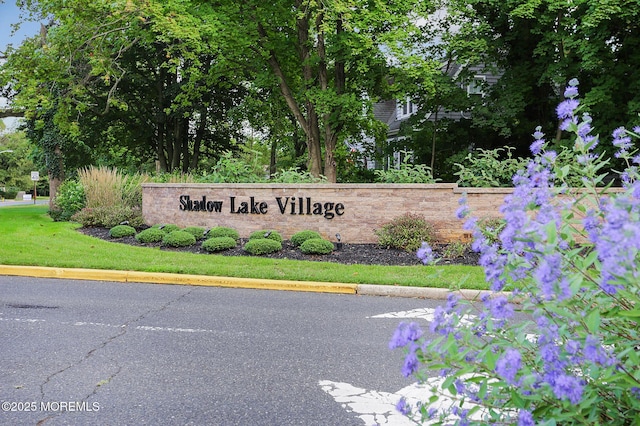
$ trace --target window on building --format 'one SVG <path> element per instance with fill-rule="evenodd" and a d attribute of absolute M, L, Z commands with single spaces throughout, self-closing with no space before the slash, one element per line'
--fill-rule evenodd
<path fill-rule="evenodd" d="M 486 82 L 486 76 L 481 75 L 477 75 L 473 77 L 473 78 L 467 86 L 467 94 L 470 96 L 479 96 L 484 97 L 485 93 L 484 92 L 484 86 Z"/>

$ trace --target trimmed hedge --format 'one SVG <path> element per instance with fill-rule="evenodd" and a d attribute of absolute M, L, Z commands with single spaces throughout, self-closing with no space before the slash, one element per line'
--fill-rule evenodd
<path fill-rule="evenodd" d="M 128 236 L 132 236 L 136 234 L 136 229 L 128 225 L 117 225 L 110 229 L 109 234 L 112 238 L 122 238 Z"/>
<path fill-rule="evenodd" d="M 136 240 L 140 243 L 146 244 L 153 243 L 161 242 L 166 234 L 164 231 L 154 227 L 148 228 L 142 231 L 135 236 Z"/>
<path fill-rule="evenodd" d="M 174 224 L 157 224 L 152 227 L 160 229 L 167 234 L 168 234 L 175 231 L 180 230 L 180 227 Z"/>
<path fill-rule="evenodd" d="M 217 252 L 227 250 L 236 247 L 237 242 L 234 238 L 230 237 L 215 237 L 205 240 L 202 244 L 202 248 L 208 252 Z"/>
<path fill-rule="evenodd" d="M 264 238 L 255 238 L 250 240 L 244 245 L 243 249 L 247 252 L 253 255 L 260 255 L 272 253 L 282 250 L 282 246 L 281 242 L 272 239 Z"/>
<path fill-rule="evenodd" d="M 232 228 L 219 226 L 211 229 L 209 231 L 206 235 L 207 238 L 228 237 L 232 238 L 237 241 L 240 237 L 238 231 Z"/>
<path fill-rule="evenodd" d="M 290 239 L 291 243 L 295 246 L 300 246 L 306 241 L 313 238 L 320 239 L 322 238 L 318 232 L 310 230 L 303 230 L 292 235 Z"/>
<path fill-rule="evenodd" d="M 162 241 L 164 245 L 175 247 L 184 247 L 189 246 L 195 244 L 196 240 L 194 236 L 190 233 L 182 230 L 178 230 L 166 234 Z"/>
<path fill-rule="evenodd" d="M 268 239 L 276 241 L 280 243 L 282 243 L 283 239 L 281 235 L 277 231 L 271 230 L 260 230 L 254 232 L 250 234 L 249 239 L 249 240 L 260 239 Z"/>
<path fill-rule="evenodd" d="M 195 237 L 197 241 L 198 240 L 202 239 L 204 234 L 204 228 L 195 226 L 191 226 L 183 229 L 183 231 L 191 233 Z"/>
<path fill-rule="evenodd" d="M 333 242 L 320 238 L 311 238 L 303 242 L 300 246 L 300 251 L 305 254 L 328 254 L 332 252 L 334 248 Z"/>

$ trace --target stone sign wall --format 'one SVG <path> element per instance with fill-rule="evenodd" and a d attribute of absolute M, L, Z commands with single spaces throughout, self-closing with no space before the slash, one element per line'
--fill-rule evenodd
<path fill-rule="evenodd" d="M 318 231 L 325 238 L 335 241 L 335 234 L 339 233 L 345 243 L 376 243 L 377 239 L 374 231 L 395 218 L 406 213 L 420 214 L 435 227 L 438 240 L 444 242 L 470 238 L 468 232 L 463 230 L 462 221 L 455 217 L 461 195 L 466 192 L 468 204 L 476 217 L 500 217 L 499 210 L 505 195 L 513 191 L 507 188 L 460 188 L 455 184 L 179 184 L 143 184 L 143 215 L 146 223 L 152 225 L 161 223 L 210 228 L 216 226 L 224 226 L 237 229 L 241 237 L 247 237 L 252 231 L 271 229 L 278 231 L 287 239 L 296 232 L 307 229 Z"/>

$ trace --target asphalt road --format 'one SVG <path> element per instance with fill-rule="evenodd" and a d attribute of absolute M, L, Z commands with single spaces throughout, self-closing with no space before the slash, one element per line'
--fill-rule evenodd
<path fill-rule="evenodd" d="M 139 284 L 0 276 L 0 424 L 27 425 L 330 425 L 398 424 L 398 420 L 383 411 L 398 400 L 394 393 L 412 383 L 400 374 L 402 352 L 388 350 L 388 341 L 400 320 L 397 313 L 436 306 L 443 302 L 420 299 L 148 284 Z M 369 399 L 357 400 L 352 396 L 340 399 L 340 395 L 366 394 Z"/>

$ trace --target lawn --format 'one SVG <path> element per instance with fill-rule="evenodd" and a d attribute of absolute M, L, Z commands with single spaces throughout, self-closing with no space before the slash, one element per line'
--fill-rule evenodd
<path fill-rule="evenodd" d="M 267 259 L 258 257 L 239 257 L 172 252 L 151 248 L 129 246 L 110 242 L 84 235 L 76 231 L 80 224 L 65 222 L 53 222 L 47 214 L 48 206 L 13 206 L 0 208 L 0 265 L 14 265 L 158 272 L 215 276 L 347 283 L 449 288 L 487 289 L 483 271 L 480 267 L 455 265 L 441 266 L 392 266 L 346 265 L 324 262 Z"/>

